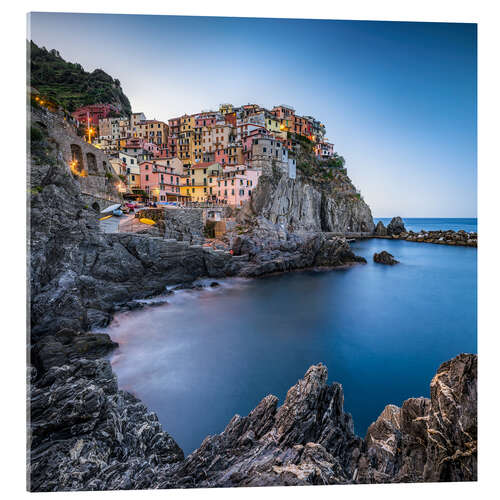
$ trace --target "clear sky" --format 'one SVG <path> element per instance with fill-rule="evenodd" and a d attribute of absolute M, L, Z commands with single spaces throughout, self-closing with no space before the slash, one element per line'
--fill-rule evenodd
<path fill-rule="evenodd" d="M 292 105 L 298 114 L 315 116 L 325 124 L 328 138 L 345 158 L 348 173 L 377 217 L 475 217 L 477 201 L 477 30 L 474 24 L 416 23 L 157 16 L 33 13 L 30 20 L 28 37 L 40 46 L 57 49 L 66 60 L 80 63 L 87 71 L 100 68 L 119 80 L 135 111 L 143 111 L 147 117 L 165 120 L 182 114 L 217 108 L 221 102 L 236 104 L 257 103 L 269 108 L 280 103 Z"/>

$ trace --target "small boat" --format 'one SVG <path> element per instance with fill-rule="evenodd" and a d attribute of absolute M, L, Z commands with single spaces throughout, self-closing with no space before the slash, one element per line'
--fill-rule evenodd
<path fill-rule="evenodd" d="M 101 211 L 101 214 L 110 213 L 116 210 L 120 209 L 121 205 L 119 202 L 118 204 L 114 204 Z"/>
<path fill-rule="evenodd" d="M 117 210 L 113 210 L 112 214 L 115 216 L 119 217 L 123 215 L 123 211 L 120 209 L 115 209 Z"/>
<path fill-rule="evenodd" d="M 140 218 L 139 221 L 144 224 L 153 225 L 155 225 L 156 224 L 154 220 L 146 218 Z"/>
<path fill-rule="evenodd" d="M 112 215 L 108 215 L 103 217 L 102 217 L 97 220 L 101 221 L 106 220 L 112 217 Z"/>

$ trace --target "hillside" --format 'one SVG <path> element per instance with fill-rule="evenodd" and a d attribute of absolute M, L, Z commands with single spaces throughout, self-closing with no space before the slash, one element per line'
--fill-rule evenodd
<path fill-rule="evenodd" d="M 101 69 L 96 69 L 90 73 L 85 71 L 80 64 L 65 61 L 55 49 L 48 51 L 45 47 L 40 48 L 32 41 L 27 44 L 29 65 L 28 72 L 28 85 L 36 88 L 39 92 L 62 106 L 71 112 L 79 107 L 90 104 L 105 103 L 115 104 L 123 113 L 130 114 L 132 109 L 129 100 L 122 90 L 119 80 L 113 78 Z"/>

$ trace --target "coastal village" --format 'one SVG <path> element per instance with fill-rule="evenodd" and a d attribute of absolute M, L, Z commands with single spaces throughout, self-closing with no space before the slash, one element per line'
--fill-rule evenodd
<path fill-rule="evenodd" d="M 317 158 L 325 160 L 335 157 L 334 145 L 325 138 L 325 126 L 312 116 L 299 116 L 291 105 L 278 105 L 269 110 L 255 103 L 236 107 L 231 104 L 220 104 L 218 111 L 203 111 L 162 121 L 148 118 L 141 112 L 134 112 L 129 116 L 119 116 L 118 109 L 112 104 L 95 104 L 78 108 L 72 114 L 76 126 L 83 128 L 86 140 L 108 155 L 110 164 L 121 180 L 119 187 L 124 199 L 147 203 L 182 205 L 220 204 L 240 208 L 250 197 L 257 184 L 264 163 L 275 165 L 288 172 L 290 178 L 296 178 L 296 156 L 298 145 L 308 142 Z M 79 158 L 75 155 L 71 166 L 77 171 Z"/>

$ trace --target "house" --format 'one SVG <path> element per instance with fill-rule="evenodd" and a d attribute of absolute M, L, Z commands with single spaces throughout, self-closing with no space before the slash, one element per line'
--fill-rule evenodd
<path fill-rule="evenodd" d="M 250 199 L 253 190 L 257 186 L 259 178 L 262 172 L 260 169 L 254 169 L 250 168 L 246 165 L 237 165 L 224 168 L 222 175 L 217 180 L 217 201 L 235 207 L 241 207 L 244 203 Z"/>
<path fill-rule="evenodd" d="M 222 166 L 218 163 L 202 163 L 191 165 L 185 172 L 185 174 L 181 188 L 181 194 L 190 197 L 191 201 L 202 202 L 209 200 L 215 193 L 215 186 L 210 186 L 209 178 L 213 179 L 222 174 L 223 170 Z"/>
<path fill-rule="evenodd" d="M 81 107 L 77 109 L 71 114 L 74 119 L 81 123 L 85 125 L 90 125 L 95 127 L 99 127 L 99 120 L 106 118 L 112 113 L 118 113 L 119 111 L 115 105 L 111 104 L 95 104 Z"/>
<path fill-rule="evenodd" d="M 137 156 L 120 151 L 119 154 L 119 158 L 125 165 L 125 174 L 127 178 L 127 183 L 131 190 L 137 190 L 141 188 L 140 181 L 140 170 L 139 163 Z"/>
<path fill-rule="evenodd" d="M 316 145 L 314 149 L 316 156 L 323 160 L 327 160 L 333 156 L 334 154 L 334 144 L 326 141 L 322 141 L 317 144 Z"/>
<path fill-rule="evenodd" d="M 147 198 L 152 201 L 159 202 L 181 201 L 181 175 L 175 172 L 173 167 L 154 161 L 140 162 L 140 181 L 141 189 L 144 191 Z"/>

